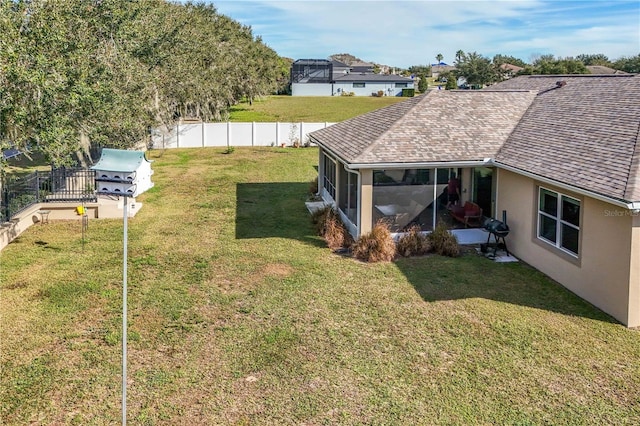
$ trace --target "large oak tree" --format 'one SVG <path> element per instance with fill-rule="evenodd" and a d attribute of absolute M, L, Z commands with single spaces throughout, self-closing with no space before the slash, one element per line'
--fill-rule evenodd
<path fill-rule="evenodd" d="M 223 119 L 230 107 L 240 101 L 275 92 L 282 73 L 281 58 L 258 38 L 254 37 L 250 28 L 218 13 L 214 6 L 202 3 L 174 3 L 163 0 L 142 0 L 134 2 L 115 0 L 0 0 L 0 146 L 11 144 L 23 149 L 38 149 L 55 164 L 70 164 L 73 152 L 90 144 L 125 148 L 146 141 L 151 127 L 166 127 L 185 117 L 207 120 Z"/>

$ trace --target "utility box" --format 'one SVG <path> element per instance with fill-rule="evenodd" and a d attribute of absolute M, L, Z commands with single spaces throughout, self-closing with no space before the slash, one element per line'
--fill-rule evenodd
<path fill-rule="evenodd" d="M 95 176 L 96 192 L 99 194 L 135 197 L 153 187 L 154 185 L 150 178 L 154 171 L 151 168 L 151 161 L 147 160 L 144 152 L 104 148 L 102 151 L 100 159 L 91 169 L 95 171 Z"/>

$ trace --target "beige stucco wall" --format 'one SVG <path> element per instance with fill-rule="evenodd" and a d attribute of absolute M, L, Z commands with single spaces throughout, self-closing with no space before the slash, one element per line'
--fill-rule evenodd
<path fill-rule="evenodd" d="M 633 226 L 632 230 L 631 253 L 630 259 L 631 263 L 630 272 L 630 285 L 629 322 L 630 326 L 640 326 L 640 213 L 636 213 L 632 218 Z"/>
<path fill-rule="evenodd" d="M 359 205 L 360 209 L 360 234 L 365 234 L 371 231 L 372 227 L 373 207 L 373 169 L 362 169 L 360 172 L 361 185 L 360 186 L 360 201 Z"/>
<path fill-rule="evenodd" d="M 581 236 L 580 257 L 576 259 L 537 239 L 536 230 L 537 182 L 530 178 L 501 169 L 498 172 L 498 215 L 505 209 L 508 214 L 508 224 L 511 230 L 507 240 L 508 248 L 518 257 L 554 279 L 575 293 L 630 327 L 639 326 L 640 292 L 638 288 L 640 244 L 637 219 L 631 216 L 629 211 L 617 206 L 548 185 L 544 186 L 581 200 Z M 630 292 L 630 282 L 635 279 L 632 288 Z M 632 265 L 631 254 L 636 255 Z M 633 250 L 632 245 L 632 228 L 633 232 Z"/>

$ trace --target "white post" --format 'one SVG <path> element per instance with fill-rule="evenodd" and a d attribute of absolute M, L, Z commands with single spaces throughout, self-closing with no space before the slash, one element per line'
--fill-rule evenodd
<path fill-rule="evenodd" d="M 437 186 L 438 168 L 434 168 L 434 176 L 433 181 L 434 185 L 432 198 L 434 209 L 433 207 L 432 224 L 432 230 L 435 229 L 436 224 L 437 220 L 437 214 L 438 204 L 437 195 L 438 197 L 437 190 Z"/>
<path fill-rule="evenodd" d="M 299 146 L 303 146 L 303 122 L 300 122 L 299 141 Z"/>
<path fill-rule="evenodd" d="M 123 221 L 124 225 L 123 236 L 123 302 L 122 325 L 122 425 L 126 425 L 126 414 L 127 408 L 126 404 L 127 372 L 127 272 L 128 228 L 128 218 L 127 207 L 128 201 L 127 196 L 124 196 L 123 203 Z"/>
<path fill-rule="evenodd" d="M 205 147 L 205 124 L 203 120 L 202 125 L 202 133 L 201 131 L 202 137 L 202 147 Z"/>
<path fill-rule="evenodd" d="M 255 142 L 256 134 L 255 136 L 256 130 L 256 124 L 253 120 L 252 125 L 252 143 L 251 145 L 252 147 L 255 146 Z"/>
<path fill-rule="evenodd" d="M 278 146 L 280 145 L 279 136 L 279 122 L 277 122 L 275 123 L 276 139 L 276 146 Z"/>

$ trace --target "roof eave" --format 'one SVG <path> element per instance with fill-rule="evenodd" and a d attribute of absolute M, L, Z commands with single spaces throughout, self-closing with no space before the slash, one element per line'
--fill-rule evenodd
<path fill-rule="evenodd" d="M 490 163 L 495 166 L 539 181 L 545 183 L 583 195 L 611 204 L 631 210 L 640 211 L 640 201 L 629 201 L 611 197 L 581 188 L 552 179 L 515 167 L 494 160 Z"/>
<path fill-rule="evenodd" d="M 370 163 L 356 163 L 346 164 L 346 168 L 351 170 L 362 169 L 402 169 L 408 166 L 415 168 L 458 167 L 491 166 L 492 162 L 490 158 L 486 158 L 481 160 L 450 161 L 410 162 L 392 162 Z"/>

